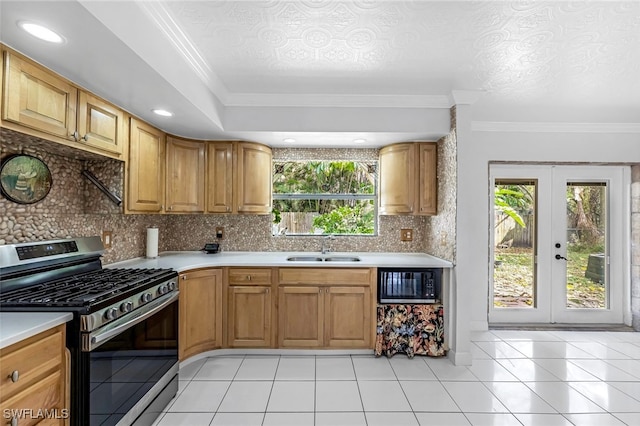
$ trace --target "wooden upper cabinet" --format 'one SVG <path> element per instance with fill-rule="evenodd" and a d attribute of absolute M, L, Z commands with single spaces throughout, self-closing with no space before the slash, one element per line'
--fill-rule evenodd
<path fill-rule="evenodd" d="M 380 150 L 379 159 L 379 174 L 380 178 L 379 197 L 379 214 L 413 214 L 415 202 L 415 188 L 416 184 L 415 179 L 415 146 L 412 144 L 398 144 L 385 147 Z"/>
<path fill-rule="evenodd" d="M 128 197 L 127 210 L 133 212 L 161 212 L 164 208 L 164 203 L 165 137 L 165 133 L 139 120 L 132 118 L 130 128 L 130 138 L 128 172 Z"/>
<path fill-rule="evenodd" d="M 168 136 L 166 147 L 166 210 L 170 212 L 204 212 L 205 200 L 205 142 L 183 140 Z"/>
<path fill-rule="evenodd" d="M 419 167 L 418 178 L 419 180 L 418 193 L 419 213 L 425 215 L 437 215 L 437 143 L 422 143 L 418 145 L 419 152 L 418 156 L 419 160 Z"/>
<path fill-rule="evenodd" d="M 272 201 L 272 152 L 270 148 L 259 144 L 244 142 L 237 143 L 236 166 L 236 174 L 235 196 L 238 213 L 253 213 L 266 214 L 271 211 Z"/>
<path fill-rule="evenodd" d="M 90 93 L 78 88 L 63 78 L 27 59 L 7 50 L 4 56 L 4 75 L 2 120 L 18 125 L 11 128 L 56 142 L 119 159 L 123 157 L 126 138 L 124 111 Z"/>
<path fill-rule="evenodd" d="M 76 131 L 76 110 L 78 98 L 78 92 L 77 88 L 65 80 L 47 71 L 41 67 L 7 51 L 5 55 L 4 92 L 2 115 L 3 120 L 7 120 L 32 129 L 65 139 L 69 138 Z"/>
<path fill-rule="evenodd" d="M 379 213 L 387 215 L 400 215 L 404 214 L 417 215 L 435 215 L 437 211 L 437 144 L 433 142 L 425 142 L 421 143 L 406 143 L 390 145 L 381 149 L 379 156 Z"/>
<path fill-rule="evenodd" d="M 124 113 L 122 110 L 107 102 L 91 94 L 84 91 L 80 91 L 79 96 L 78 111 L 77 132 L 76 137 L 78 141 L 88 146 L 96 148 L 118 156 L 122 155 L 124 151 L 124 144 L 126 140 L 125 132 Z"/>
<path fill-rule="evenodd" d="M 233 209 L 233 201 L 232 197 L 233 191 L 233 142 L 209 142 L 207 148 L 207 212 L 216 213 L 230 213 Z"/>

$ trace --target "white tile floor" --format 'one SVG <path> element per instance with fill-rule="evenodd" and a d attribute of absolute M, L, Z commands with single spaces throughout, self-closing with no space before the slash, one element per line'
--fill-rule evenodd
<path fill-rule="evenodd" d="M 473 366 L 454 366 L 448 359 L 419 357 L 409 359 L 400 353 L 390 359 L 370 356 L 219 356 L 198 361 L 181 368 L 179 393 L 156 423 L 157 426 L 244 425 L 346 426 L 351 425 L 429 425 L 436 426 L 459 425 L 516 425 L 520 426 L 587 425 L 619 425 L 640 426 L 640 333 L 621 332 L 517 331 L 496 330 L 472 334 Z"/>

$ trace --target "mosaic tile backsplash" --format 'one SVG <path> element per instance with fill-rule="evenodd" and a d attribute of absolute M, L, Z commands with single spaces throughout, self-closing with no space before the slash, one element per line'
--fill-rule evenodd
<path fill-rule="evenodd" d="M 208 242 L 215 241 L 215 227 L 225 227 L 225 238 L 220 242 L 223 250 L 230 251 L 320 251 L 323 237 L 307 236 L 271 236 L 271 215 L 124 215 L 122 206 L 117 206 L 80 173 L 85 169 L 91 171 L 108 189 L 119 197 L 124 199 L 124 163 L 100 157 L 6 129 L 0 129 L 0 157 L 22 152 L 39 157 L 49 166 L 54 183 L 50 193 L 43 201 L 30 205 L 18 205 L 0 196 L 0 244 L 6 244 L 82 236 L 100 235 L 104 229 L 113 232 L 113 246 L 105 252 L 103 263 L 107 264 L 145 255 L 146 227 L 155 226 L 160 228 L 159 251 L 199 250 Z M 378 236 L 343 236 L 329 242 L 332 251 L 426 252 L 429 223 L 434 218 L 414 216 L 380 216 Z M 313 150 L 284 150 L 276 152 L 279 158 L 307 158 Z M 318 151 L 324 157 L 334 159 L 346 158 L 355 154 L 346 150 L 334 150 L 323 149 Z M 414 228 L 414 241 L 400 242 L 401 228 Z M 360 159 L 376 158 L 377 150 L 371 149 L 356 153 Z"/>

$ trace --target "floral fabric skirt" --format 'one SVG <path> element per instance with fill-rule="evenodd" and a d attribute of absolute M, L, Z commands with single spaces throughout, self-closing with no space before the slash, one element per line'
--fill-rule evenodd
<path fill-rule="evenodd" d="M 444 330 L 443 307 L 439 305 L 423 305 L 389 304 L 387 305 L 379 305 L 377 309 L 377 332 L 375 346 L 375 356 L 385 355 L 391 357 L 397 353 L 404 353 L 411 358 L 415 355 L 424 355 L 437 357 L 446 355 L 446 350 L 444 338 Z"/>

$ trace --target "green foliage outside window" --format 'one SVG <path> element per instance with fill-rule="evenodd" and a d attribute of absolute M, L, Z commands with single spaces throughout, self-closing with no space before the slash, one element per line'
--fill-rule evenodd
<path fill-rule="evenodd" d="M 375 162 L 337 161 L 317 161 L 281 162 L 275 161 L 274 165 L 273 182 L 273 211 L 279 211 L 282 218 L 281 229 L 287 228 L 287 233 L 306 234 L 374 234 L 376 225 L 376 183 Z"/>

